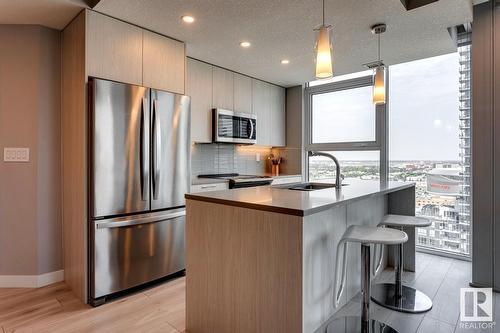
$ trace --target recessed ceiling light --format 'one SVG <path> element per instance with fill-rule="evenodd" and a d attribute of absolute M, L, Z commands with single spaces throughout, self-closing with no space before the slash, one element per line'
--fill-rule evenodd
<path fill-rule="evenodd" d="M 182 16 L 181 18 L 183 22 L 188 23 L 192 23 L 196 20 L 195 19 L 193 16 L 185 15 L 186 16 Z"/>
<path fill-rule="evenodd" d="M 283 59 L 282 61 L 281 59 L 281 64 L 288 64 L 291 62 L 287 59 Z"/>
<path fill-rule="evenodd" d="M 240 41 L 240 46 L 244 48 L 247 48 L 251 46 L 251 43 L 247 41 L 242 41 L 241 43 Z"/>

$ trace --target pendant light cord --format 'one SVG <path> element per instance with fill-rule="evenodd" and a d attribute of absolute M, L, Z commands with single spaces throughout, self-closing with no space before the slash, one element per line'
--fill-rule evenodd
<path fill-rule="evenodd" d="M 380 63 L 381 60 L 381 37 L 379 32 L 378 37 L 378 59 Z"/>
<path fill-rule="evenodd" d="M 324 27 L 325 25 L 325 0 L 323 0 L 323 10 L 322 15 L 323 13 L 322 18 L 322 23 Z"/>

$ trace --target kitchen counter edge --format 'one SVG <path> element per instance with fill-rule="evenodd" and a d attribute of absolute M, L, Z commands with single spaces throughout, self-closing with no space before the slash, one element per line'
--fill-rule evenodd
<path fill-rule="evenodd" d="M 397 185 L 374 192 L 371 192 L 354 197 L 337 201 L 333 201 L 319 206 L 305 209 L 296 209 L 288 207 L 268 205 L 269 204 L 256 203 L 220 198 L 211 196 L 210 192 L 206 193 L 193 193 L 185 194 L 186 199 L 213 203 L 251 209 L 278 213 L 297 216 L 308 216 L 328 209 L 335 206 L 339 206 L 347 204 L 351 202 L 356 201 L 375 196 L 383 195 L 413 187 L 416 185 L 412 182 L 397 182 Z M 238 189 L 241 190 L 250 190 L 248 189 Z"/>

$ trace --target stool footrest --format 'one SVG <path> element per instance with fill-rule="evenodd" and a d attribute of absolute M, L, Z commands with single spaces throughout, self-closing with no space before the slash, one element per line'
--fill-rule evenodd
<path fill-rule="evenodd" d="M 395 284 L 389 283 L 384 283 L 382 284 L 376 284 L 372 286 L 371 295 L 371 299 L 376 303 L 382 306 L 396 311 L 408 313 L 421 313 L 429 311 L 432 307 L 432 301 L 428 296 L 416 289 L 403 285 L 402 288 L 402 295 L 398 297 L 396 295 L 396 288 Z"/>

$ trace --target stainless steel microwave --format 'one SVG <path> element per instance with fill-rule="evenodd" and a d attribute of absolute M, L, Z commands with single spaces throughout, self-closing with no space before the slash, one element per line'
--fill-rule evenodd
<path fill-rule="evenodd" d="M 256 123 L 257 119 L 256 115 L 236 112 L 222 109 L 213 109 L 212 125 L 213 131 L 213 142 L 220 143 L 229 143 L 252 144 L 256 144 L 256 134 L 257 128 Z"/>

